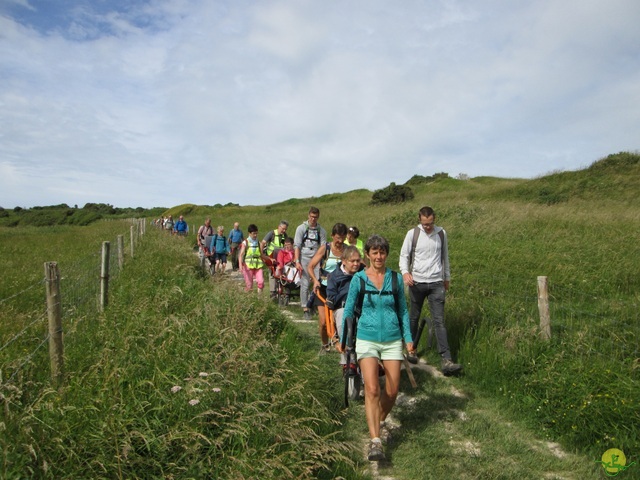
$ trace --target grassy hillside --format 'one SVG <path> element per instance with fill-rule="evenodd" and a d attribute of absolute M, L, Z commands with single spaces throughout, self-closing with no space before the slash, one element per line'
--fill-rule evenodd
<path fill-rule="evenodd" d="M 466 380 L 503 399 L 506 407 L 516 407 L 554 438 L 561 438 L 568 445 L 596 454 L 605 446 L 637 451 L 639 444 L 640 415 L 638 306 L 640 287 L 640 206 L 639 201 L 640 155 L 623 153 L 604 158 L 583 171 L 554 174 L 534 180 L 481 178 L 464 181 L 450 178 L 411 183 L 416 199 L 402 204 L 370 206 L 371 192 L 363 190 L 306 199 L 293 199 L 270 206 L 214 209 L 194 208 L 191 213 L 199 224 L 206 215 L 229 229 L 234 221 L 258 224 L 261 236 L 283 219 L 291 222 L 291 233 L 305 218 L 310 204 L 321 208 L 320 223 L 328 229 L 337 221 L 359 226 L 364 238 L 375 232 L 386 236 L 391 242 L 390 266 L 397 269 L 399 250 L 405 233 L 417 223 L 417 210 L 424 205 L 432 205 L 438 214 L 437 223 L 448 230 L 453 280 L 447 306 L 447 321 L 453 348 L 466 369 Z M 538 340 L 537 276 L 548 276 L 551 296 L 552 338 L 549 343 Z M 428 358 L 437 361 L 433 351 Z"/>
<path fill-rule="evenodd" d="M 277 309 L 263 300 L 209 282 L 194 271 L 193 236 L 182 239 L 153 233 L 113 288 L 113 301 L 105 315 L 78 311 L 65 329 L 70 383 L 59 393 L 47 388 L 46 350 L 38 350 L 19 369 L 11 354 L 22 360 L 42 340 L 42 332 L 32 331 L 13 341 L 17 326 L 30 322 L 25 310 L 42 309 L 39 281 L 44 260 L 59 260 L 65 276 L 65 263 L 99 263 L 97 230 L 109 225 L 109 238 L 122 228 L 109 221 L 86 227 L 0 228 L 4 275 L 0 279 L 0 366 L 2 478 L 19 471 L 45 478 L 150 477 L 196 478 L 213 471 L 220 478 L 276 478 L 266 473 L 278 471 L 279 477 L 359 478 L 358 449 L 343 429 L 335 376 L 318 371 L 311 359 L 316 347 L 287 326 Z M 638 203 L 639 155 L 623 153 L 598 161 L 585 170 L 553 174 L 533 180 L 481 177 L 463 181 L 447 177 L 411 179 L 415 200 L 401 204 L 370 206 L 372 191 L 358 190 L 305 199 L 290 199 L 268 206 L 178 206 L 168 210 L 198 227 L 210 215 L 213 225 L 257 224 L 262 236 L 282 219 L 289 220 L 291 235 L 313 204 L 321 209 L 320 223 L 328 230 L 337 221 L 359 226 L 364 238 L 375 232 L 387 236 L 392 247 L 388 266 L 397 269 L 399 249 L 406 232 L 416 224 L 418 208 L 431 204 L 449 235 L 452 278 L 445 314 L 453 353 L 466 369 L 460 384 L 481 392 L 544 436 L 597 460 L 608 448 L 620 448 L 633 462 L 640 446 L 639 310 L 640 294 L 640 207 Z M 549 277 L 552 339 L 544 342 L 538 334 L 537 276 Z M 436 352 L 427 348 L 425 335 L 419 349 L 431 364 L 438 364 Z M 80 284 L 93 282 L 98 272 L 77 277 Z M 33 242 L 44 244 L 44 251 L 30 249 Z M 16 305 L 12 295 L 28 299 Z"/>
<path fill-rule="evenodd" d="M 548 205 L 579 200 L 586 200 L 607 204 L 612 202 L 639 207 L 640 199 L 636 193 L 640 191 L 640 155 L 626 152 L 621 152 L 596 161 L 588 168 L 577 171 L 556 173 L 522 183 L 516 186 L 496 193 L 495 197 L 500 198 L 531 202 Z"/>

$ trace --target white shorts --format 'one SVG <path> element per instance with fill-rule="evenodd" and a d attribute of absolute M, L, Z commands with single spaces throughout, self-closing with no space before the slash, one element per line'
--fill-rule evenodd
<path fill-rule="evenodd" d="M 375 357 L 381 360 L 403 360 L 403 344 L 401 339 L 388 342 L 377 342 L 358 339 L 356 341 L 356 352 L 358 360 L 369 357 Z"/>

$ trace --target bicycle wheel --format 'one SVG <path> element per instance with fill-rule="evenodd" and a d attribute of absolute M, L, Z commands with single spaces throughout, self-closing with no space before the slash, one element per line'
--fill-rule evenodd
<path fill-rule="evenodd" d="M 359 399 L 360 395 L 360 391 L 362 382 L 359 373 L 351 376 L 351 374 L 347 376 L 347 382 L 348 396 L 351 400 L 355 400 Z"/>

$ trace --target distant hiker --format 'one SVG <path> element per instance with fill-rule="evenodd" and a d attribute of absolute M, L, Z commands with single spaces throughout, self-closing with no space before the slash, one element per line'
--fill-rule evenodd
<path fill-rule="evenodd" d="M 265 236 L 261 243 L 261 248 L 264 254 L 274 259 L 274 263 L 279 250 L 283 248 L 289 223 L 285 220 L 281 220 L 277 228 L 268 232 Z M 277 297 L 276 285 L 276 281 L 271 274 L 270 276 L 267 269 L 267 273 L 269 280 L 270 295 L 272 299 Z"/>
<path fill-rule="evenodd" d="M 164 220 L 163 228 L 168 231 L 171 233 L 173 232 L 174 222 L 171 214 Z"/>
<path fill-rule="evenodd" d="M 347 237 L 344 243 L 347 245 L 351 245 L 355 246 L 358 250 L 361 256 L 364 257 L 364 243 L 359 237 L 360 233 L 358 228 L 356 226 L 352 226 L 348 228 Z"/>
<path fill-rule="evenodd" d="M 378 235 L 372 235 L 365 244 L 365 253 L 368 257 L 369 267 L 355 274 L 350 284 L 349 291 L 343 314 L 345 321 L 353 317 L 355 308 L 363 288 L 362 309 L 357 325 L 355 350 L 364 381 L 366 418 L 371 440 L 369 444 L 368 460 L 381 460 L 385 458 L 381 441 L 381 430 L 386 430 L 385 420 L 395 403 L 399 389 L 401 366 L 403 359 L 403 340 L 409 352 L 413 351 L 413 346 L 405 297 L 400 275 L 385 266 L 389 251 L 389 243 L 385 238 Z M 384 390 L 380 388 L 379 373 L 379 361 L 381 361 L 385 372 Z"/>
<path fill-rule="evenodd" d="M 238 254 L 240 245 L 244 239 L 244 235 L 242 231 L 239 227 L 239 223 L 235 222 L 232 229 L 229 234 L 228 241 L 230 245 L 230 249 L 232 268 L 233 271 L 237 271 L 239 267 L 238 260 Z"/>
<path fill-rule="evenodd" d="M 320 213 L 319 209 L 315 207 L 310 207 L 307 220 L 297 227 L 294 238 L 294 242 L 296 266 L 301 273 L 300 290 L 300 303 L 304 311 L 304 320 L 311 320 L 311 313 L 307 304 L 310 296 L 309 287 L 310 279 L 307 270 L 307 266 L 320 246 L 326 244 L 326 231 L 318 223 Z M 316 275 L 319 275 L 319 267 L 317 267 Z"/>
<path fill-rule="evenodd" d="M 199 256 L 201 260 L 201 264 L 204 265 L 205 251 L 205 240 L 207 236 L 211 236 L 214 233 L 210 218 L 206 218 L 204 224 L 199 227 L 197 234 L 197 243 L 199 251 Z"/>
<path fill-rule="evenodd" d="M 420 315 L 425 299 L 428 301 L 434 331 L 438 346 L 438 351 L 442 359 L 441 366 L 443 375 L 453 375 L 461 370 L 462 366 L 453 362 L 449 347 L 444 320 L 445 295 L 450 286 L 450 272 L 447 235 L 444 229 L 435 225 L 436 214 L 431 207 L 426 206 L 419 210 L 419 225 L 408 231 L 405 237 L 400 254 L 399 267 L 403 276 L 404 284 L 408 286 L 410 301 L 410 322 L 413 341 L 418 341 L 417 334 Z M 415 363 L 418 359 L 414 357 L 411 361 Z"/>
<path fill-rule="evenodd" d="M 180 236 L 186 236 L 188 232 L 188 225 L 184 220 L 184 219 L 183 215 L 180 215 L 178 220 L 175 224 L 173 228 L 174 234 L 176 234 Z"/>
<path fill-rule="evenodd" d="M 262 255 L 258 239 L 258 227 L 251 223 L 248 227 L 249 236 L 241 244 L 239 254 L 239 266 L 243 274 L 245 281 L 245 291 L 252 290 L 254 278 L 257 284 L 258 292 L 261 293 L 264 286 L 263 268 L 264 264 L 261 257 Z"/>
<path fill-rule="evenodd" d="M 227 259 L 227 255 L 229 251 L 229 245 L 227 239 L 224 234 L 224 226 L 217 226 L 217 233 L 212 238 L 210 246 L 210 251 L 214 252 L 215 268 L 216 272 L 224 273 L 226 269 Z"/>
<path fill-rule="evenodd" d="M 318 308 L 319 331 L 322 344 L 321 347 L 321 354 L 330 351 L 332 342 L 335 340 L 328 337 L 327 321 L 325 309 L 325 304 L 323 300 L 327 298 L 327 278 L 337 267 L 341 259 L 342 253 L 344 249 L 344 243 L 347 233 L 347 228 L 345 224 L 341 223 L 337 223 L 332 227 L 331 242 L 320 245 L 307 267 L 307 273 L 313 285 L 313 290 L 316 294 L 314 304 Z"/>

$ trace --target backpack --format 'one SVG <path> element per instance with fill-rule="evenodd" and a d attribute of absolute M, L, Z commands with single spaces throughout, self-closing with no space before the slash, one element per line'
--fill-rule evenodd
<path fill-rule="evenodd" d="M 412 271 L 413 261 L 415 251 L 421 229 L 417 225 L 413 231 L 413 235 L 411 247 L 409 255 L 409 260 L 408 267 L 410 273 Z M 441 262 L 443 270 L 443 276 L 444 274 L 444 232 L 442 229 L 437 232 L 441 242 Z"/>
<path fill-rule="evenodd" d="M 211 241 L 209 245 L 213 244 L 214 248 L 210 249 L 215 252 L 215 245 L 217 242 L 218 238 L 222 238 L 223 240 L 224 249 L 223 251 L 219 251 L 216 253 L 225 254 L 223 253 L 228 253 L 229 249 L 228 247 L 227 238 L 224 236 L 219 236 L 217 233 L 211 236 Z"/>
<path fill-rule="evenodd" d="M 355 349 L 357 323 L 361 315 L 365 294 L 378 293 L 377 291 L 373 292 L 372 291 L 366 292 L 366 284 L 364 279 L 360 276 L 360 290 L 354 307 L 353 322 L 345 321 L 343 327 L 343 339 L 345 339 L 344 344 L 349 347 Z M 398 314 L 399 310 L 399 290 L 398 285 L 397 272 L 392 271 L 392 292 L 381 292 L 380 295 L 394 295 L 394 300 L 396 313 Z M 402 335 L 402 321 L 399 315 L 397 315 L 400 329 Z M 347 324 L 352 323 L 352 325 Z"/>
<path fill-rule="evenodd" d="M 208 235 L 209 236 L 213 235 L 213 228 L 210 224 L 210 226 L 201 225 L 198 231 L 198 236 L 202 245 Z M 209 244 L 206 244 L 207 248 L 209 247 Z"/>
<path fill-rule="evenodd" d="M 301 245 L 303 245 L 304 246 L 306 242 L 309 238 L 308 231 L 309 233 L 309 227 L 310 226 L 306 225 L 306 229 L 302 239 Z M 313 239 L 313 237 L 311 240 L 319 244 L 320 244 L 320 228 L 319 224 L 316 228 L 317 233 L 317 237 Z"/>

